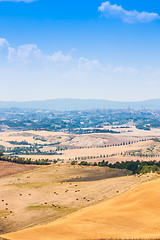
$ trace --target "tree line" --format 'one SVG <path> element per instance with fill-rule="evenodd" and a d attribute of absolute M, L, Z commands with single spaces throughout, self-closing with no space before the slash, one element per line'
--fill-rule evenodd
<path fill-rule="evenodd" d="M 0 160 L 3 161 L 14 163 L 21 164 L 25 164 L 40 165 L 48 165 L 52 164 L 47 160 L 49 159 L 36 160 L 32 161 L 31 158 L 27 159 L 29 158 L 25 159 L 20 157 L 13 157 L 15 158 L 11 157 L 5 157 L 3 154 L 3 152 L 0 152 Z"/>
<path fill-rule="evenodd" d="M 132 174 L 139 174 L 150 173 L 150 172 L 154 173 L 156 172 L 160 174 L 160 160 L 159 162 L 153 161 L 138 161 L 140 160 L 134 161 L 125 161 L 113 163 L 109 163 L 109 162 L 104 160 L 100 162 L 98 162 L 90 163 L 86 161 L 81 161 L 78 165 L 88 166 L 92 166 L 107 167 L 117 169 L 126 169 L 132 172 Z M 71 164 L 73 165 L 77 164 L 77 161 L 72 161 Z"/>

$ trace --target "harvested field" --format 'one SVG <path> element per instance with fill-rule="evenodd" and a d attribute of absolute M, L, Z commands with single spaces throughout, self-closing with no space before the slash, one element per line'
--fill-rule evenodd
<path fill-rule="evenodd" d="M 142 184 L 127 192 L 104 202 L 86 208 L 71 214 L 63 218 L 48 224 L 28 229 L 14 233 L 7 234 L 2 236 L 6 239 L 11 240 L 36 240 L 34 239 L 43 240 L 80 240 L 111 239 L 160 239 L 160 203 L 159 205 L 160 194 L 159 187 L 160 183 L 160 179 Z"/>
<path fill-rule="evenodd" d="M 126 145 L 114 146 L 99 148 L 92 148 L 74 149 L 70 149 L 58 152 L 63 154 L 61 155 L 30 155 L 26 156 L 33 159 L 33 160 L 40 159 L 48 159 L 52 160 L 57 159 L 64 160 L 64 162 L 68 162 L 75 159 L 79 161 L 79 162 L 85 159 L 85 161 L 92 162 L 98 162 L 104 159 L 105 159 L 112 162 L 117 161 L 134 160 L 138 160 L 136 159 L 142 160 L 144 159 L 160 161 L 160 144 L 159 142 L 155 143 L 153 140 L 143 141 L 142 141 L 131 144 Z M 137 153 L 147 154 L 147 157 L 143 156 L 143 157 L 139 156 Z M 132 154 L 136 154 L 133 157 Z M 22 155 L 23 158 L 26 155 Z M 147 149 L 151 149 L 150 151 Z M 154 150 L 153 148 L 154 145 Z"/>
<path fill-rule="evenodd" d="M 157 141 L 157 149 L 154 145 L 153 141 L 148 139 L 155 138 L 160 136 L 160 129 L 151 129 L 151 131 L 138 130 L 132 125 L 129 132 L 123 128 L 122 129 L 118 128 L 121 132 L 118 134 L 106 133 L 82 134 L 84 135 L 76 134 L 69 134 L 60 132 L 40 131 L 8 131 L 0 133 L 0 146 L 7 151 L 7 153 L 15 155 L 19 155 L 20 157 L 31 158 L 34 160 L 40 159 L 59 160 L 64 161 L 65 163 L 76 158 L 82 159 L 80 158 L 85 158 L 91 162 L 96 162 L 101 161 L 104 155 L 109 158 L 114 157 L 111 155 L 116 155 L 117 158 L 116 161 L 120 161 L 117 159 L 122 157 L 120 156 L 122 155 L 138 151 L 142 151 L 142 154 L 146 154 L 151 157 L 155 156 L 155 160 L 160 161 L 160 145 Z M 38 148 L 41 151 L 37 151 Z M 132 160 L 130 156 L 128 157 Z M 140 141 L 143 139 L 144 141 Z"/>
<path fill-rule="evenodd" d="M 143 154 L 147 153 L 147 149 L 151 148 L 151 146 L 156 145 L 157 145 L 157 149 L 156 154 L 158 154 L 160 150 L 160 143 L 154 143 L 154 141 L 152 140 L 147 140 L 149 141 L 144 141 L 138 142 L 131 144 L 119 146 L 114 146 L 103 148 L 97 148 L 73 149 L 69 149 L 61 152 L 64 154 L 61 157 L 65 159 L 72 159 L 76 157 L 84 157 L 89 158 L 87 157 L 92 157 L 92 161 L 94 162 L 97 157 L 100 157 L 100 155 L 108 155 L 110 156 L 116 154 L 117 156 L 117 158 L 128 152 L 133 153 L 137 151 L 142 151 Z M 142 150 L 143 148 L 143 152 Z M 149 152 L 148 153 L 149 155 Z M 160 159 L 160 156 L 159 157 Z"/>
<path fill-rule="evenodd" d="M 6 149 L 11 148 L 22 146 L 29 146 L 24 144 L 20 145 L 17 143 L 23 142 L 32 145 L 36 144 L 43 146 L 42 151 L 46 151 L 55 150 L 57 146 L 63 147 L 67 147 L 68 149 L 85 147 L 95 148 L 107 145 L 120 144 L 124 142 L 136 142 L 142 139 L 148 139 L 155 138 L 160 136 L 160 129 L 151 129 L 151 131 L 139 130 L 132 126 L 129 129 L 130 131 L 118 128 L 119 133 L 111 134 L 113 133 L 105 133 L 81 134 L 83 135 L 77 134 L 69 134 L 61 132 L 41 131 L 12 131 L 0 132 L 0 145 L 4 146 Z M 112 127 L 106 127 L 107 129 L 112 130 Z"/>
<path fill-rule="evenodd" d="M 12 175 L 19 173 L 25 172 L 26 171 L 30 171 L 38 168 L 37 166 L 29 165 L 22 165 L 8 162 L 0 161 L 0 178 Z"/>
<path fill-rule="evenodd" d="M 124 170 L 111 169 L 107 168 L 102 169 L 98 172 L 97 172 L 95 167 L 95 171 L 93 167 L 93 171 L 89 172 L 91 173 L 89 175 L 88 173 L 83 176 L 84 177 L 79 177 L 68 179 L 67 182 L 84 182 L 93 181 L 102 180 L 106 179 L 120 177 L 125 176 L 129 175 L 128 176 L 132 174 L 130 171 Z M 86 175 L 88 176 L 85 176 Z"/>
<path fill-rule="evenodd" d="M 144 182 L 157 178 L 157 175 L 151 174 L 139 176 L 130 176 L 118 177 L 124 174 L 128 175 L 128 172 L 121 170 L 117 170 L 116 174 L 116 178 L 111 178 L 100 180 L 96 180 L 105 175 L 107 178 L 110 171 L 108 168 L 75 166 L 59 164 L 53 165 L 47 166 L 27 172 L 3 178 L 0 179 L 0 212 L 2 213 L 0 216 L 0 225 L 2 229 L 1 233 L 7 233 L 23 229 L 40 224 L 47 223 L 62 217 L 72 212 L 74 212 L 80 209 L 113 197 L 122 193 Z M 115 170 L 113 170 L 113 171 L 115 175 Z"/>

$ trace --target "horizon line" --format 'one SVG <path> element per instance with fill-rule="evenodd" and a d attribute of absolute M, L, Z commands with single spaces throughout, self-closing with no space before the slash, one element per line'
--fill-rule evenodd
<path fill-rule="evenodd" d="M 6 103 L 13 102 L 17 103 L 32 102 L 43 102 L 47 101 L 62 100 L 74 100 L 89 101 L 101 101 L 116 102 L 130 103 L 139 102 L 149 101 L 156 100 L 160 100 L 160 97 L 158 98 L 139 100 L 114 100 L 104 99 L 88 98 L 57 98 L 47 99 L 27 100 L 0 100 L 0 102 L 8 102 Z"/>

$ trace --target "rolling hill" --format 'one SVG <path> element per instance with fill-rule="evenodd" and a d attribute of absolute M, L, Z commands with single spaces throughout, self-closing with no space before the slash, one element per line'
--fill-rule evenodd
<path fill-rule="evenodd" d="M 33 240 L 37 239 L 42 240 L 50 240 L 54 239 L 59 240 L 80 240 L 116 239 L 160 239 L 160 206 L 159 202 L 160 198 L 160 190 L 159 192 L 160 179 L 145 183 L 123 194 L 106 201 L 90 207 L 87 207 L 75 213 L 73 213 L 61 219 L 57 220 L 52 223 L 20 231 L 16 233 L 12 233 L 1 236 L 6 239 L 13 240 Z"/>

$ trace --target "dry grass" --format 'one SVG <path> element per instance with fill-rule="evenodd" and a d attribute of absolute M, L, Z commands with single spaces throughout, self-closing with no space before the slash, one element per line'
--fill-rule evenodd
<path fill-rule="evenodd" d="M 95 147 L 114 144 L 119 143 L 132 141 L 136 141 L 142 139 L 148 139 L 158 137 L 160 136 L 160 129 L 153 129 L 150 131 L 139 130 L 132 126 L 129 130 L 132 132 L 125 131 L 123 128 L 120 134 L 113 134 L 109 133 L 103 134 L 90 134 L 82 135 L 68 134 L 60 132 L 37 131 L 11 131 L 1 132 L 0 135 L 0 145 L 2 145 L 7 148 L 8 147 L 13 147 L 13 145 L 8 141 L 18 141 L 16 142 L 26 141 L 31 144 L 44 144 L 44 139 L 46 144 L 53 144 L 59 142 L 61 146 L 67 146 L 68 148 L 79 147 Z M 54 149 L 54 145 L 52 148 L 48 146 L 43 148 L 46 150 Z M 19 145 L 14 145 L 14 147 L 18 146 Z"/>
<path fill-rule="evenodd" d="M 160 144 L 159 142 L 155 143 L 153 140 L 138 142 L 128 145 L 116 146 L 114 146 L 103 148 L 92 148 L 74 149 L 70 149 L 59 152 L 60 153 L 62 153 L 62 155 L 32 155 L 26 156 L 32 158 L 33 160 L 40 159 L 48 159 L 52 160 L 54 159 L 58 159 L 65 160 L 63 161 L 67 162 L 70 160 L 74 160 L 79 158 L 83 158 L 85 157 L 87 161 L 92 162 L 97 162 L 106 159 L 109 161 L 114 162 L 119 161 L 132 160 L 142 159 L 147 160 L 155 160 L 160 161 Z M 148 155 L 147 157 L 143 156 L 143 157 L 138 156 L 138 153 L 146 154 Z M 128 155 L 130 152 L 130 154 L 134 154 L 137 156 Z M 108 157 L 103 157 L 104 155 L 107 156 L 108 154 Z M 25 158 L 25 155 L 21 156 Z M 159 157 L 157 156 L 155 156 L 158 155 L 159 153 Z M 155 155 L 153 158 L 152 155 Z"/>
<path fill-rule="evenodd" d="M 107 168 L 91 167 L 85 167 L 65 165 L 61 164 L 62 165 L 53 165 L 41 168 L 28 172 L 0 179 L 0 210 L 4 211 L 7 207 L 10 212 L 10 209 L 13 213 L 6 218 L 0 217 L 0 225 L 3 226 L 3 233 L 5 233 L 20 230 L 30 226 L 52 221 L 56 219 L 64 216 L 69 213 L 74 212 L 80 209 L 94 204 L 113 197 L 114 196 L 121 194 L 131 188 L 157 177 L 154 175 L 146 175 L 139 177 L 132 176 L 122 177 L 118 177 L 128 173 L 121 171 L 113 172 L 117 178 L 113 178 L 105 179 L 109 177 L 111 173 Z M 94 181 L 100 178 L 104 180 Z"/>
<path fill-rule="evenodd" d="M 139 186 L 143 183 L 158 178 L 158 176 L 150 174 L 139 177 L 132 176 L 120 177 L 121 173 L 115 178 L 105 179 L 109 177 L 107 168 L 74 166 L 59 164 L 61 165 L 53 165 L 32 170 L 28 168 L 23 169 L 24 165 L 12 165 L 9 163 L 0 163 L 0 171 L 1 177 L 8 176 L 0 179 L 0 225 L 2 228 L 0 233 L 7 233 L 17 231 L 40 224 L 51 223 L 38 228 L 34 228 L 13 234 L 4 235 L 5 238 L 13 240 L 51 240 L 55 239 L 60 240 L 68 240 L 123 239 L 132 238 L 150 239 L 159 238 L 160 226 L 159 218 L 157 214 L 160 211 L 158 202 L 160 197 L 155 184 L 149 183 Z M 143 150 L 143 153 L 154 151 L 158 154 L 159 146 L 155 146 L 152 140 L 140 142 L 125 146 L 117 146 L 105 148 L 101 148 L 95 147 L 105 144 L 119 143 L 138 140 L 144 138 L 150 138 L 160 136 L 160 130 L 142 131 L 132 128 L 133 132 L 117 134 L 94 134 L 73 136 L 72 140 L 70 134 L 46 132 L 44 131 L 12 132 L 0 133 L 0 145 L 7 147 L 11 145 L 6 141 L 27 141 L 31 143 L 43 143 L 43 141 L 34 138 L 45 139 L 47 144 L 59 141 L 63 144 L 69 147 L 90 146 L 94 148 L 72 149 L 64 151 L 62 156 L 30 156 L 34 159 L 44 158 L 53 159 L 61 157 L 67 162 L 69 158 L 94 156 L 118 154 L 115 156 L 105 159 L 112 162 L 138 159 L 138 157 L 122 156 L 121 153 Z M 103 159 L 95 158 L 87 161 L 99 161 Z M 126 193 L 124 193 L 130 189 L 134 188 L 139 185 L 138 188 Z M 153 229 L 158 234 L 154 236 Z M 147 158 L 147 160 L 155 160 L 152 158 Z M 154 183 L 160 184 L 159 180 Z M 155 159 L 160 161 L 160 158 Z M 143 232 L 146 234 L 144 237 Z"/>
<path fill-rule="evenodd" d="M 54 240 L 84 240 L 91 239 L 89 240 L 102 239 L 142 239 L 160 239 L 160 203 L 159 205 L 160 194 L 159 187 L 160 183 L 160 179 L 142 184 L 141 185 L 121 195 L 93 206 L 88 207 L 77 212 L 71 214 L 66 217 L 45 225 L 32 228 L 2 236 L 7 239 L 14 240 L 34 240 Z"/>
<path fill-rule="evenodd" d="M 18 142 L 25 141 L 34 146 L 34 144 L 39 144 L 42 146 L 41 150 L 46 152 L 55 151 L 58 143 L 62 147 L 66 147 L 69 149 L 58 153 L 62 153 L 64 155 L 30 155 L 24 155 L 24 157 L 32 158 L 33 160 L 38 159 L 47 159 L 51 160 L 58 159 L 64 160 L 66 163 L 69 159 L 73 159 L 77 157 L 90 157 L 95 156 L 94 159 L 88 161 L 97 161 L 102 160 L 96 157 L 101 155 L 108 155 L 117 154 L 117 158 L 121 158 L 121 153 L 124 154 L 125 152 L 140 151 L 143 147 L 143 153 L 151 154 L 151 151 L 147 150 L 152 148 L 151 141 L 134 143 L 128 146 L 117 146 L 106 148 L 101 148 L 101 146 L 116 144 L 119 144 L 125 142 L 134 142 L 138 141 L 142 139 L 148 139 L 155 138 L 160 136 L 160 129 L 153 129 L 150 131 L 139 130 L 132 126 L 130 129 L 131 133 L 126 131 L 123 128 L 120 134 L 113 134 L 109 133 L 103 134 L 92 134 L 80 135 L 68 134 L 59 132 L 37 131 L 8 131 L 0 133 L 0 145 L 2 145 L 6 148 L 12 148 L 20 146 L 9 143 L 9 141 L 16 141 Z M 160 147 L 154 149 L 154 153 L 158 154 Z M 52 146 L 48 145 L 43 147 L 44 144 L 52 144 Z M 159 158 L 155 158 L 160 161 L 160 156 Z M 80 147 L 85 149 L 77 149 Z M 112 160 L 111 156 L 108 160 Z"/>

